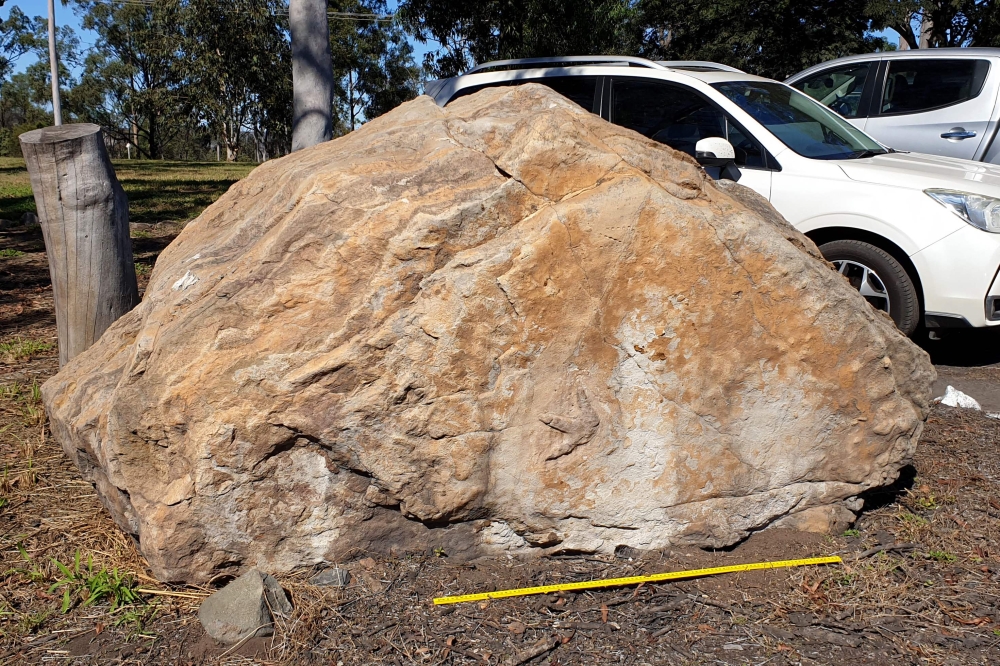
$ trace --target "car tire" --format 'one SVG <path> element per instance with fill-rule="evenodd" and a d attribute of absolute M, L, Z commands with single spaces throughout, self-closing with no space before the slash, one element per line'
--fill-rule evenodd
<path fill-rule="evenodd" d="M 824 257 L 836 266 L 876 309 L 886 310 L 901 332 L 909 336 L 917 329 L 920 317 L 920 305 L 917 290 L 912 279 L 902 264 L 886 251 L 872 244 L 857 240 L 838 240 L 823 244 L 818 248 Z M 866 279 L 868 284 L 862 288 L 861 282 Z"/>

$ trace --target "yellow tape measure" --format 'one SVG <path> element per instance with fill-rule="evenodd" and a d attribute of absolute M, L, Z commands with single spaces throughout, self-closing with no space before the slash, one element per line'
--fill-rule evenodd
<path fill-rule="evenodd" d="M 441 597 L 432 599 L 435 605 L 441 605 L 556 592 L 631 585 L 649 582 L 657 582 L 737 572 L 814 565 L 841 563 L 842 559 L 837 556 L 743 564 L 663 573 L 644 576 L 637 576 L 520 588 L 473 594 Z"/>

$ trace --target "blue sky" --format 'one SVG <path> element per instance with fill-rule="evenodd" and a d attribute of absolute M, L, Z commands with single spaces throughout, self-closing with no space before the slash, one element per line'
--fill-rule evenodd
<path fill-rule="evenodd" d="M 82 48 L 92 47 L 97 38 L 95 32 L 82 30 L 80 18 L 75 13 L 72 6 L 63 6 L 62 0 L 56 0 L 56 19 L 58 24 L 72 26 L 80 39 Z M 6 19 L 12 7 L 17 6 L 26 14 L 30 16 L 47 16 L 47 0 L 7 0 L 6 4 L 0 10 L 0 19 Z M 434 48 L 434 44 L 423 45 L 418 43 L 413 43 L 415 59 L 419 65 L 422 61 L 424 53 Z M 18 63 L 18 70 L 21 71 L 35 60 L 29 55 L 21 59 Z M 882 33 L 893 42 L 898 42 L 898 34 L 891 30 Z M 397 3 L 390 0 L 389 5 L 393 10 Z"/>

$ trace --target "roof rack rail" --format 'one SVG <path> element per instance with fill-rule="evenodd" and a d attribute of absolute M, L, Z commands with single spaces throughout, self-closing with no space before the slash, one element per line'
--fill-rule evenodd
<path fill-rule="evenodd" d="M 745 73 L 742 70 L 726 65 L 709 61 L 655 61 L 660 65 L 666 68 L 696 71 L 721 71 L 735 73 Z"/>
<path fill-rule="evenodd" d="M 588 64 L 623 64 L 654 69 L 667 69 L 662 65 L 644 58 L 629 56 L 615 56 L 604 55 L 600 56 L 559 56 L 513 59 L 492 61 L 480 64 L 467 71 L 466 74 L 476 73 L 491 69 L 505 68 L 514 69 L 525 69 L 544 65 L 555 66 L 561 65 L 576 66 Z"/>

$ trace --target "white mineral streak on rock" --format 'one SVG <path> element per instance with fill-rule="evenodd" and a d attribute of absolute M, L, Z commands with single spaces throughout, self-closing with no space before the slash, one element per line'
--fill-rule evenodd
<path fill-rule="evenodd" d="M 200 279 L 189 271 L 186 271 L 184 275 L 175 282 L 172 286 L 172 290 L 176 291 L 188 288 L 198 282 Z"/>
<path fill-rule="evenodd" d="M 690 158 L 584 111 L 546 88 L 534 84 L 479 92 L 441 109 L 427 98 L 416 99 L 334 141 L 265 163 L 192 222 L 161 255 L 143 302 L 43 387 L 54 434 L 96 489 L 121 527 L 137 535 L 149 564 L 160 580 L 198 582 L 255 565 L 275 573 L 353 558 L 360 552 L 446 551 L 450 557 L 573 550 L 610 554 L 620 545 L 653 549 L 671 545 L 726 546 L 777 522 L 819 530 L 851 518 L 849 501 L 870 487 L 891 482 L 912 456 L 928 407 L 934 373 L 927 357 L 820 259 L 814 245 L 744 187 L 713 184 Z M 181 266 L 196 255 L 211 256 L 216 283 L 175 297 L 198 279 Z"/>

